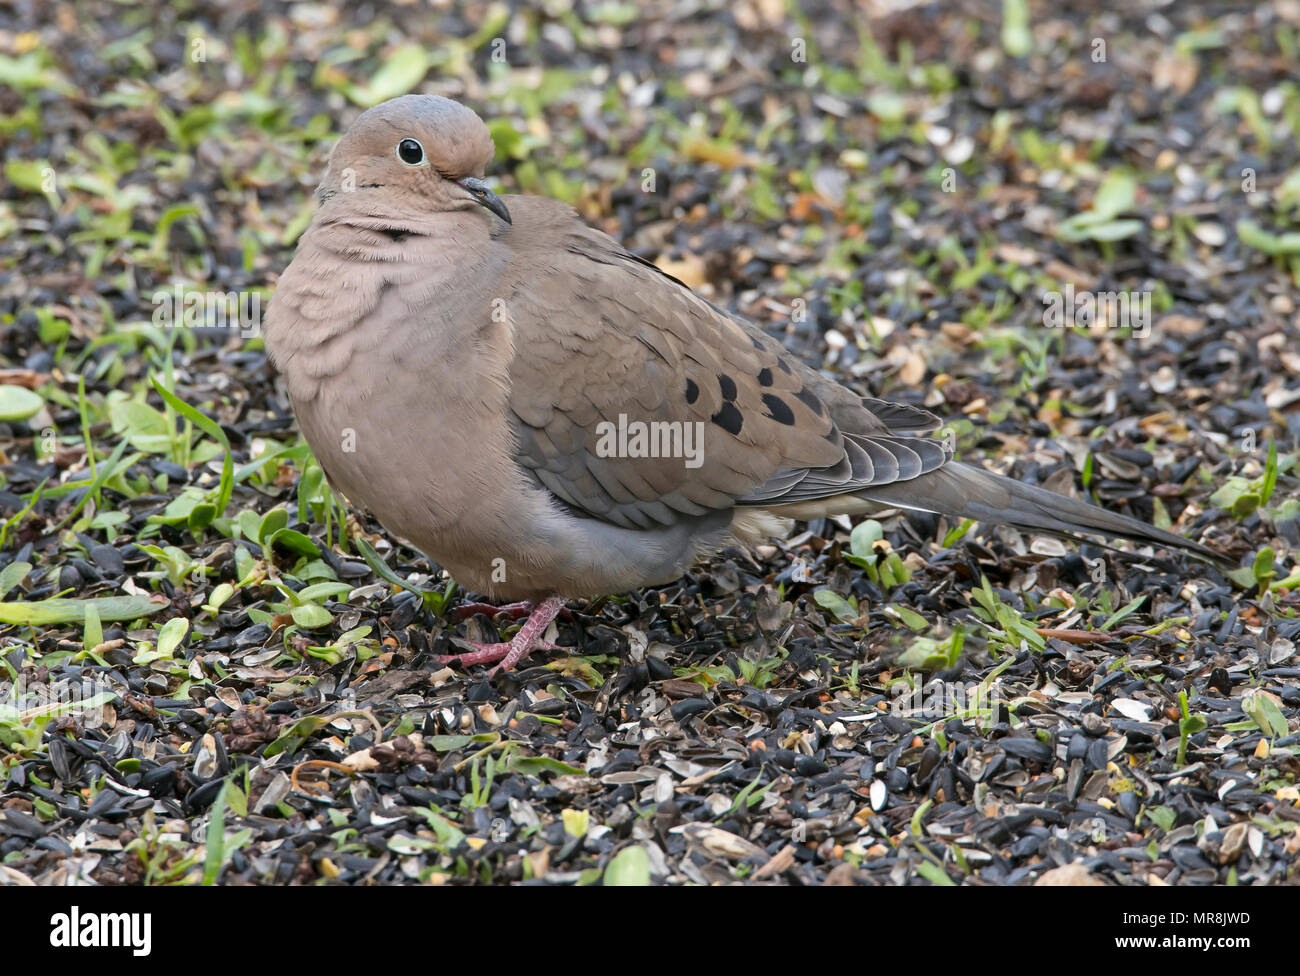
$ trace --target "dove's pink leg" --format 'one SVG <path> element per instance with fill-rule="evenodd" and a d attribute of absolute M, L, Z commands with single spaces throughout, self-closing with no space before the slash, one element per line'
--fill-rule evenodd
<path fill-rule="evenodd" d="M 456 662 L 467 665 L 500 661 L 488 674 L 492 676 L 503 670 L 509 670 L 523 657 L 535 649 L 557 649 L 555 645 L 540 639 L 547 628 L 564 607 L 564 597 L 552 596 L 539 603 L 511 641 L 489 644 L 465 641 L 478 649 L 464 654 L 441 655 L 436 657 L 438 663 L 447 664 Z"/>

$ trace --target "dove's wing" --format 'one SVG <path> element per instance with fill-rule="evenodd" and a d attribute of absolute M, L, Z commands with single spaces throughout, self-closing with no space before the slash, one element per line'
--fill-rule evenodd
<path fill-rule="evenodd" d="M 938 425 L 925 411 L 858 397 L 802 365 L 771 337 L 720 310 L 575 218 L 557 223 L 554 213 L 536 218 L 529 210 L 559 205 L 534 198 L 508 198 L 517 226 L 545 228 L 557 238 L 546 247 L 519 247 L 517 252 L 545 255 L 545 265 L 517 267 L 507 305 L 515 336 L 509 399 L 518 446 L 518 462 L 571 510 L 629 528 L 649 528 L 740 504 L 772 506 L 843 494 L 914 478 L 943 464 L 949 458 L 940 442 L 911 435 Z M 638 423 L 647 434 L 639 446 L 634 440 Z M 684 449 L 688 438 L 698 453 L 684 458 Z"/>

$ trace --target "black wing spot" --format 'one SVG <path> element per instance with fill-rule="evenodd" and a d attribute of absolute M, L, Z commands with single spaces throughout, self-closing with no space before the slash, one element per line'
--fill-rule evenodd
<path fill-rule="evenodd" d="M 807 387 L 803 387 L 800 391 L 795 394 L 796 398 L 805 404 L 819 417 L 823 415 L 824 408 L 819 398 L 811 391 Z"/>
<path fill-rule="evenodd" d="M 764 387 L 771 387 L 774 381 L 773 375 L 770 369 L 765 367 L 759 373 L 757 378 L 760 385 Z"/>
<path fill-rule="evenodd" d="M 778 357 L 777 364 L 778 368 L 788 375 L 792 373 L 792 369 L 784 357 Z"/>
<path fill-rule="evenodd" d="M 766 347 L 763 341 L 755 337 L 751 336 L 751 341 L 755 349 L 760 350 L 764 350 Z"/>
<path fill-rule="evenodd" d="M 711 417 L 712 422 L 716 424 L 734 436 L 738 436 L 743 426 L 743 416 L 732 402 L 726 401 L 716 414 Z"/>
<path fill-rule="evenodd" d="M 737 394 L 737 388 L 735 382 L 729 375 L 722 374 L 718 377 L 722 398 L 727 401 L 735 401 Z"/>
<path fill-rule="evenodd" d="M 780 398 L 771 394 L 763 394 L 762 399 L 769 411 L 768 416 L 783 425 L 792 426 L 795 422 L 794 414 L 788 405 Z"/>
<path fill-rule="evenodd" d="M 686 399 L 689 404 L 695 403 L 698 398 L 700 392 L 698 387 L 689 377 L 686 382 Z"/>

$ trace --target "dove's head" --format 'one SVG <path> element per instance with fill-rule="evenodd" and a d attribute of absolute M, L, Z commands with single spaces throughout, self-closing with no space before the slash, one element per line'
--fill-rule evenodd
<path fill-rule="evenodd" d="M 510 223 L 508 210 L 481 177 L 494 155 L 494 145 L 488 129 L 476 113 L 457 102 L 440 96 L 411 94 L 386 101 L 362 113 L 335 146 L 317 195 L 322 202 L 341 194 L 358 194 L 354 201 L 374 213 L 383 211 L 385 202 L 392 201 L 401 207 L 433 212 L 484 208 Z"/>

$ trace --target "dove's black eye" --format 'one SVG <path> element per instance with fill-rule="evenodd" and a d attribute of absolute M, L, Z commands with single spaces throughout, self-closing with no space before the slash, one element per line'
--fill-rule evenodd
<path fill-rule="evenodd" d="M 424 161 L 424 151 L 420 142 L 411 138 L 405 138 L 399 142 L 396 152 L 400 160 L 409 165 L 418 165 Z"/>

